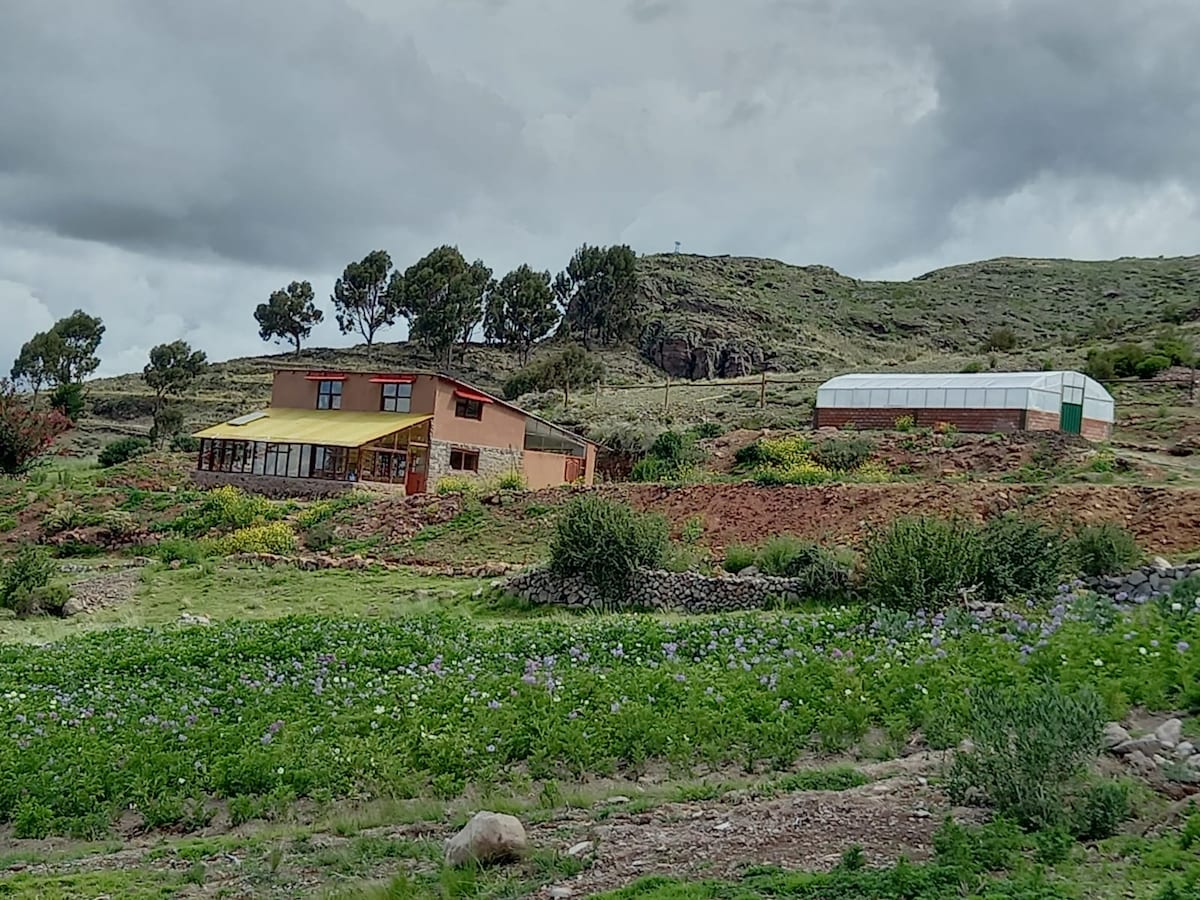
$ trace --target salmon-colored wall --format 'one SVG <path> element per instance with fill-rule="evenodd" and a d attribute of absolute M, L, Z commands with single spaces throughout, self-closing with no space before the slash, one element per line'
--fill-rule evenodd
<path fill-rule="evenodd" d="M 532 451 L 526 450 L 523 456 L 523 466 L 526 485 L 529 489 L 535 490 L 549 487 L 553 487 L 564 484 L 566 456 L 562 454 L 539 451 Z"/>
<path fill-rule="evenodd" d="M 584 484 L 591 487 L 594 483 L 597 460 L 597 446 L 590 444 L 585 444 L 586 452 L 586 467 Z"/>
<path fill-rule="evenodd" d="M 452 443 L 523 450 L 526 417 L 522 412 L 495 402 L 483 404 L 481 420 L 459 418 L 455 416 L 456 399 L 454 383 L 438 379 L 433 414 L 432 439 Z"/>
<path fill-rule="evenodd" d="M 307 381 L 304 372 L 282 371 L 275 373 L 270 406 L 280 408 L 301 408 L 308 409 L 315 408 L 317 388 L 317 382 Z"/>
<path fill-rule="evenodd" d="M 271 406 L 285 408 L 316 409 L 319 381 L 307 379 L 305 371 L 281 371 L 276 373 L 273 384 Z M 377 412 L 382 410 L 382 385 L 371 381 L 373 375 L 369 373 L 348 373 L 342 383 L 342 399 L 340 409 L 347 411 Z M 434 413 L 439 378 L 429 375 L 415 375 L 410 412 L 415 413 Z"/>

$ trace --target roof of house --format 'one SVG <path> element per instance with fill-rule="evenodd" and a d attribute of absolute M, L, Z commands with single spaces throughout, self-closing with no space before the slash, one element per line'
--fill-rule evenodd
<path fill-rule="evenodd" d="M 429 414 L 406 414 L 333 410 L 317 410 L 268 407 L 194 433 L 195 438 L 223 439 L 306 444 L 355 448 L 398 431 L 404 430 L 432 419 Z"/>
<path fill-rule="evenodd" d="M 934 388 L 941 387 L 964 388 L 1042 388 L 1061 384 L 1065 375 L 1084 382 L 1092 381 L 1081 373 L 1064 371 L 1035 371 L 1029 372 L 939 373 L 876 373 L 848 374 L 835 377 L 821 385 L 821 389 L 909 388 Z"/>
<path fill-rule="evenodd" d="M 323 371 L 362 375 L 401 374 L 424 375 L 438 378 L 483 396 L 495 403 L 518 412 L 549 427 L 595 447 L 601 447 L 599 443 L 541 417 L 472 384 L 443 372 L 418 369 L 405 369 L 402 373 L 398 371 L 393 372 L 377 368 L 360 369 L 341 367 L 293 366 L 277 366 L 272 371 L 307 372 Z"/>

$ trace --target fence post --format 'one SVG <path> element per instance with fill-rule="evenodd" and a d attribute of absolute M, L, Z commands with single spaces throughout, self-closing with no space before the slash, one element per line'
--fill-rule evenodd
<path fill-rule="evenodd" d="M 663 408 L 665 412 L 669 412 L 671 379 L 669 373 L 667 373 L 664 389 L 664 404 Z"/>
<path fill-rule="evenodd" d="M 765 409 L 766 400 L 767 373 L 765 367 L 761 374 L 759 405 L 759 409 Z"/>

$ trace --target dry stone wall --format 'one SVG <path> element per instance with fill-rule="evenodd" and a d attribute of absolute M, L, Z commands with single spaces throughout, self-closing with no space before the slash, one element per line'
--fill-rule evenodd
<path fill-rule="evenodd" d="M 691 572 L 677 573 L 646 569 L 635 575 L 626 594 L 614 600 L 607 599 L 593 586 L 578 578 L 564 578 L 546 570 L 537 570 L 510 578 L 504 583 L 507 591 L 532 603 L 540 605 L 558 605 L 573 609 L 598 611 L 633 610 L 672 611 L 691 613 L 710 613 L 765 608 L 777 602 L 796 603 L 803 599 L 804 584 L 801 580 L 757 575 L 716 577 Z"/>
<path fill-rule="evenodd" d="M 1095 577 L 1083 579 L 1083 586 L 1095 592 L 1120 600 L 1132 599 L 1137 600 L 1157 595 L 1169 594 L 1176 584 L 1200 572 L 1200 564 L 1190 564 L 1174 566 L 1162 559 L 1156 559 L 1152 565 L 1142 567 L 1124 575 L 1107 577 Z"/>

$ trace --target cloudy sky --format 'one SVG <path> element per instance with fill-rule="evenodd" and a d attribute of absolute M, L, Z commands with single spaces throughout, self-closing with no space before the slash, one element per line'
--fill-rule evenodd
<path fill-rule="evenodd" d="M 252 308 L 292 278 L 308 278 L 324 299 L 345 262 L 382 247 L 403 267 L 437 244 L 452 243 L 501 272 L 522 262 L 557 270 L 578 243 L 628 242 L 638 250 L 766 255 L 801 264 L 823 263 L 860 277 L 909 277 L 939 266 L 997 255 L 1104 257 L 1200 253 L 1200 3 L 1191 0 L 305 0 L 0 0 L 0 371 L 29 335 L 79 306 L 106 320 L 103 374 L 140 369 L 150 345 L 183 337 L 216 359 L 261 351 Z M 319 341 L 346 342 L 327 324 Z"/>

